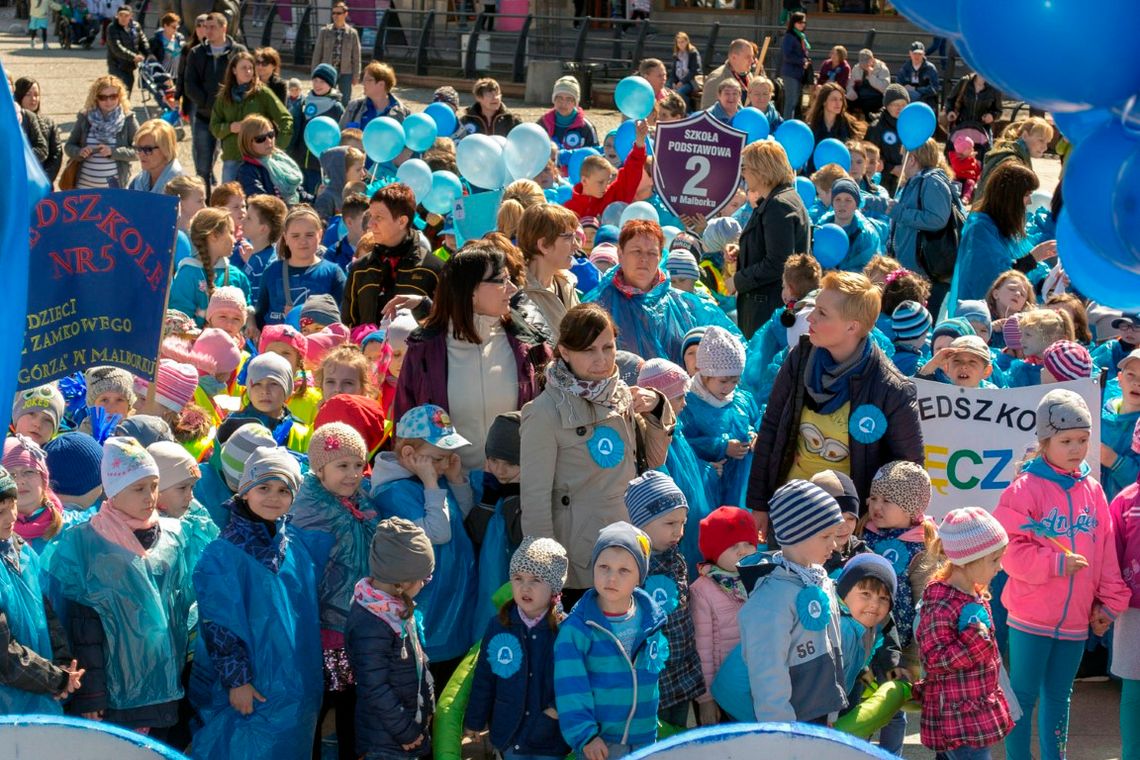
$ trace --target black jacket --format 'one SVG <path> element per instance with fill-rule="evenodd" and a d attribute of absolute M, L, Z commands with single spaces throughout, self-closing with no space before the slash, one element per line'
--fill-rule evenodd
<path fill-rule="evenodd" d="M 978 93 L 973 85 L 975 74 L 960 79 L 945 104 L 946 111 L 957 113 L 957 119 L 954 123 L 953 128 L 975 125 L 989 132 L 993 126 L 982 123 L 982 117 L 988 113 L 996 120 L 1001 118 L 1003 111 L 1003 94 L 988 80 L 982 90 Z"/>
<path fill-rule="evenodd" d="M 148 39 L 138 22 L 131 20 L 130 27 L 125 28 L 115 20 L 107 26 L 107 60 L 109 65 L 123 69 L 134 70 L 138 65 L 135 59 L 136 54 L 146 56 L 150 54 L 150 47 Z"/>
<path fill-rule="evenodd" d="M 375 245 L 371 252 L 352 263 L 348 271 L 342 308 L 342 319 L 350 328 L 362 324 L 380 324 L 383 307 L 396 295 L 414 295 L 425 296 L 425 301 L 414 311 L 418 320 L 426 317 L 436 290 L 439 275 L 443 262 L 431 253 L 423 242 L 423 238 L 413 229 L 405 241 L 394 247 Z"/>
<path fill-rule="evenodd" d="M 190 50 L 186 56 L 187 61 L 182 84 L 184 95 L 193 103 L 195 112 L 199 118 L 209 120 L 218 94 L 229 58 L 235 53 L 246 51 L 245 47 L 227 36 L 228 53 L 220 56 L 212 56 L 209 42 L 201 43 Z"/>
<path fill-rule="evenodd" d="M 866 499 L 873 476 L 881 466 L 896 460 L 907 460 L 922 464 L 924 460 L 923 434 L 920 428 L 915 387 L 912 381 L 897 370 L 873 342 L 870 357 L 862 373 L 851 378 L 850 411 L 865 405 L 878 409 L 886 419 L 886 429 L 878 438 L 866 444 L 849 436 L 850 475 L 860 496 Z M 806 382 L 807 357 L 812 349 L 809 336 L 802 336 L 798 345 L 790 351 L 774 382 L 758 435 L 747 494 L 747 507 L 756 511 L 768 512 L 768 502 L 773 492 L 785 482 L 793 464 L 798 442 L 801 417 L 807 395 Z"/>
<path fill-rule="evenodd" d="M 47 147 L 47 157 L 41 163 L 45 173 L 50 181 L 54 182 L 58 175 L 62 165 L 64 143 L 59 128 L 51 118 L 45 115 L 31 114 L 38 120 L 41 131 L 46 141 Z"/>
<path fill-rule="evenodd" d="M 467 134 L 481 134 L 506 137 L 513 128 L 522 123 L 521 119 L 503 105 L 496 113 L 489 124 L 482 112 L 481 105 L 477 102 L 465 108 L 459 117 L 459 121 Z"/>
<path fill-rule="evenodd" d="M 34 113 L 21 108 L 21 128 L 35 157 L 43 165 L 49 157 L 49 143 L 42 129 L 42 123 Z"/>
<path fill-rule="evenodd" d="M 747 339 L 781 306 L 780 297 L 784 264 L 789 256 L 796 253 L 810 253 L 810 233 L 811 225 L 807 210 L 792 184 L 782 184 L 757 205 L 741 234 L 738 266 L 735 281 L 738 296 L 737 309 L 739 326 Z"/>
<path fill-rule="evenodd" d="M 410 638 L 398 635 L 388 624 L 358 604 L 353 602 L 347 618 L 345 632 L 345 647 L 356 681 L 356 755 L 379 753 L 388 756 L 414 758 L 431 756 L 431 736 L 428 728 L 434 709 L 434 690 L 430 671 L 426 666 L 418 674 L 415 653 Z M 412 743 L 422 735 L 423 743 L 411 751 L 404 750 L 403 745 Z"/>
<path fill-rule="evenodd" d="M 239 165 L 236 177 L 246 197 L 254 195 L 267 195 L 281 197 L 280 191 L 275 187 L 271 174 L 266 166 L 261 161 L 247 157 L 243 159 Z"/>
<path fill-rule="evenodd" d="M 687 59 L 687 70 L 686 75 L 682 78 L 677 76 L 676 64 L 678 56 L 674 54 L 674 59 L 667 64 L 668 68 L 667 81 L 667 87 L 674 89 L 683 84 L 688 84 L 695 87 L 696 85 L 695 78 L 703 74 L 701 70 L 702 64 L 700 53 L 696 49 L 692 49 L 685 54 Z"/>

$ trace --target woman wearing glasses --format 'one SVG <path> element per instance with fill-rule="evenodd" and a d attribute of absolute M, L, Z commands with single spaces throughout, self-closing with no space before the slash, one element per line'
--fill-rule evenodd
<path fill-rule="evenodd" d="M 185 173 L 177 158 L 177 138 L 174 128 L 167 122 L 161 119 L 152 119 L 143 123 L 136 133 L 134 140 L 134 148 L 142 169 L 130 182 L 129 189 L 138 191 L 162 194 L 166 185 L 171 179 L 181 176 Z"/>
<path fill-rule="evenodd" d="M 285 152 L 277 149 L 277 133 L 273 124 L 263 116 L 254 114 L 243 119 L 238 137 L 241 160 L 237 173 L 237 180 L 247 198 L 256 195 L 269 195 L 282 198 L 286 203 L 292 205 L 300 200 L 299 188 L 302 181 L 302 170 Z"/>
<path fill-rule="evenodd" d="M 576 214 L 557 204 L 542 203 L 527 208 L 522 215 L 517 231 L 518 244 L 526 264 L 526 278 L 514 307 L 526 314 L 530 322 L 549 334 L 552 346 L 557 343 L 559 326 L 566 312 L 579 302 L 576 288 L 566 276 L 574 260 L 574 254 L 578 247 L 576 237 L 579 223 Z"/>
<path fill-rule="evenodd" d="M 77 114 L 75 125 L 65 146 L 65 153 L 71 161 L 82 161 L 76 183 L 76 188 L 90 188 L 127 187 L 130 176 L 131 163 L 136 157 L 133 141 L 140 127 L 132 111 L 123 81 L 112 75 L 103 75 L 92 81 L 83 110 Z"/>
<path fill-rule="evenodd" d="M 292 135 L 293 118 L 278 97 L 255 76 L 255 58 L 250 53 L 243 51 L 234 54 L 229 60 L 218 96 L 213 106 L 210 123 L 210 130 L 221 143 L 223 164 L 222 175 L 223 183 L 236 180 L 241 158 L 238 137 L 243 119 L 252 114 L 259 114 L 273 123 L 279 143 L 287 145 Z"/>

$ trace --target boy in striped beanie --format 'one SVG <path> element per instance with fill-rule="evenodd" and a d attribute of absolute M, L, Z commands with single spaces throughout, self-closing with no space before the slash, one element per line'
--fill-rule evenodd
<path fill-rule="evenodd" d="M 908 376 L 914 376 L 919 368 L 925 364 L 930 358 L 927 347 L 927 340 L 932 324 L 932 318 L 928 310 L 920 303 L 909 299 L 898 304 L 891 315 L 891 326 L 895 335 L 894 339 L 895 355 L 891 358 L 899 371 Z"/>

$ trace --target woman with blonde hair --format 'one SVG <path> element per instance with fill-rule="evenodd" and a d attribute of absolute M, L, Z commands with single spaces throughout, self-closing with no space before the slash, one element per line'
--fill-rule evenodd
<path fill-rule="evenodd" d="M 557 204 L 542 203 L 531 206 L 523 213 L 517 232 L 518 244 L 526 262 L 525 282 L 515 307 L 528 316 L 535 311 L 544 324 L 539 326 L 549 333 L 552 345 L 557 343 L 560 324 L 567 311 L 579 302 L 577 291 L 566 275 L 573 261 L 574 253 L 577 247 L 575 237 L 579 222 L 576 214 Z"/>
<path fill-rule="evenodd" d="M 63 150 L 71 161 L 81 161 L 75 187 L 80 188 L 106 188 L 114 186 L 124 188 L 129 184 L 131 164 L 135 159 L 134 139 L 139 127 L 130 105 L 124 83 L 114 75 L 103 75 L 95 79 L 90 86 L 83 109 L 77 114 L 75 124 Z"/>
<path fill-rule="evenodd" d="M 791 254 L 810 252 L 810 220 L 806 209 L 795 189 L 795 175 L 782 146 L 773 141 L 758 141 L 746 147 L 742 156 L 742 173 L 748 188 L 748 199 L 754 210 L 741 234 L 736 274 L 726 280 L 728 294 L 737 293 L 737 321 L 745 337 L 749 338 L 781 305 L 782 278 L 784 262 Z"/>
<path fill-rule="evenodd" d="M 172 126 L 162 119 L 152 119 L 143 123 L 136 133 L 134 139 L 134 149 L 138 156 L 142 171 L 131 180 L 129 189 L 146 192 L 163 193 L 166 183 L 185 173 L 177 158 L 177 136 Z"/>
<path fill-rule="evenodd" d="M 237 180 L 247 198 L 254 195 L 275 195 L 290 205 L 296 204 L 301 198 L 300 189 L 303 180 L 302 170 L 288 154 L 277 147 L 277 132 L 271 121 L 258 114 L 252 114 L 243 119 L 238 137 L 241 162 L 237 172 Z"/>
<path fill-rule="evenodd" d="M 999 165 L 1011 160 L 1016 161 L 1033 171 L 1032 159 L 1043 157 L 1054 135 L 1054 129 L 1044 118 L 1036 116 L 1010 123 L 997 139 L 993 148 L 985 156 L 981 173 L 974 192 L 974 197 L 980 197 L 990 176 Z"/>
<path fill-rule="evenodd" d="M 517 234 L 518 226 L 526 209 L 534 205 L 546 202 L 546 198 L 540 186 L 531 179 L 521 179 L 513 182 L 505 188 L 496 221 L 497 230 L 513 240 Z"/>

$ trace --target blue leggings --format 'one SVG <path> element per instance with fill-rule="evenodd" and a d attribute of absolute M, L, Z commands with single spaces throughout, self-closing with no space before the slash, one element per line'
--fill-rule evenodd
<path fill-rule="evenodd" d="M 1070 701 L 1073 683 L 1084 652 L 1085 642 L 1061 640 L 1028 634 L 1011 627 L 1009 631 L 1010 666 L 1010 682 L 1024 714 L 1004 742 L 1008 760 L 1031 760 L 1032 712 L 1039 699 L 1038 722 L 1040 760 L 1062 760 L 1067 757 L 1067 743 Z"/>
<path fill-rule="evenodd" d="M 1120 707 L 1120 725 L 1123 749 L 1122 760 L 1140 760 L 1140 680 L 1132 679 L 1122 679 L 1122 691 Z"/>

